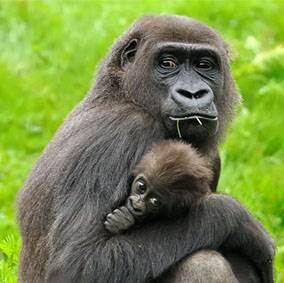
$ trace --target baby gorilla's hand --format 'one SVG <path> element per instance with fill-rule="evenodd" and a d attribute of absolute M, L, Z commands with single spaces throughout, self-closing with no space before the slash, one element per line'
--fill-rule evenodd
<path fill-rule="evenodd" d="M 106 229 L 110 232 L 114 234 L 116 234 L 124 230 L 128 229 L 135 224 L 135 220 L 133 216 L 129 210 L 125 207 L 124 206 L 114 210 L 113 212 L 108 214 L 104 223 Z"/>

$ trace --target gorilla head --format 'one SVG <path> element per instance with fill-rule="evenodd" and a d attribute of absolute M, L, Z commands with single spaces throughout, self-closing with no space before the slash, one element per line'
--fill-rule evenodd
<path fill-rule="evenodd" d="M 160 16 L 147 16 L 135 23 L 130 29 L 115 45 L 112 52 L 108 58 L 101 73 L 112 74 L 112 88 L 116 84 L 117 97 L 138 105 L 157 119 L 161 119 L 165 128 L 166 136 L 173 138 L 178 136 L 199 147 L 208 145 L 213 148 L 223 134 L 227 122 L 231 119 L 235 103 L 239 100 L 230 74 L 227 45 L 214 30 L 198 22 L 185 17 Z M 111 83 L 99 78 L 96 86 L 100 89 Z M 113 99 L 113 95 L 107 97 Z"/>

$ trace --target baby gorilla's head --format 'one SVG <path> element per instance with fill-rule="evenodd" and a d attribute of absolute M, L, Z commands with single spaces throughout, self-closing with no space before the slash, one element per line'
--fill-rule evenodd
<path fill-rule="evenodd" d="M 206 158 L 202 156 L 190 145 L 175 141 L 164 141 L 153 146 L 149 152 L 148 151 L 133 172 L 134 180 L 132 183 L 131 190 L 127 205 L 134 215 L 139 218 L 150 214 L 154 215 L 159 214 L 172 215 L 176 215 L 177 211 L 183 210 L 197 203 L 199 198 L 210 191 L 210 184 L 213 175 L 210 162 Z"/>

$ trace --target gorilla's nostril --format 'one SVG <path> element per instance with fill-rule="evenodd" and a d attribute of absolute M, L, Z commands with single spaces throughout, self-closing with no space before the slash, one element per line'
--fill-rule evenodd
<path fill-rule="evenodd" d="M 190 92 L 186 90 L 182 89 L 177 89 L 177 93 L 179 93 L 181 95 L 191 99 L 193 98 L 193 94 Z"/>
<path fill-rule="evenodd" d="M 199 99 L 205 96 L 208 92 L 208 91 L 204 89 L 205 90 L 200 90 L 193 94 L 193 96 L 195 99 Z"/>

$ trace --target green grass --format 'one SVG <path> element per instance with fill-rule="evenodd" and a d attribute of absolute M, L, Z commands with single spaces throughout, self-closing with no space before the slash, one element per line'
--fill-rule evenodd
<path fill-rule="evenodd" d="M 135 18 L 146 13 L 183 14 L 202 20 L 220 31 L 232 47 L 233 61 L 233 72 L 244 100 L 237 119 L 231 128 L 222 150 L 223 168 L 219 189 L 228 193 L 239 199 L 264 225 L 276 239 L 278 248 L 276 260 L 276 274 L 277 282 L 284 282 L 284 134 L 283 130 L 284 122 L 284 6 L 283 1 L 173 1 L 136 1 L 130 0 L 120 1 L 79 1 L 66 2 L 58 1 L 0 1 L 0 282 L 16 282 L 17 259 L 20 243 L 18 230 L 15 220 L 15 212 L 14 205 L 16 194 L 23 184 L 32 165 L 67 114 L 86 93 L 92 81 L 95 68 L 114 40 Z"/>

